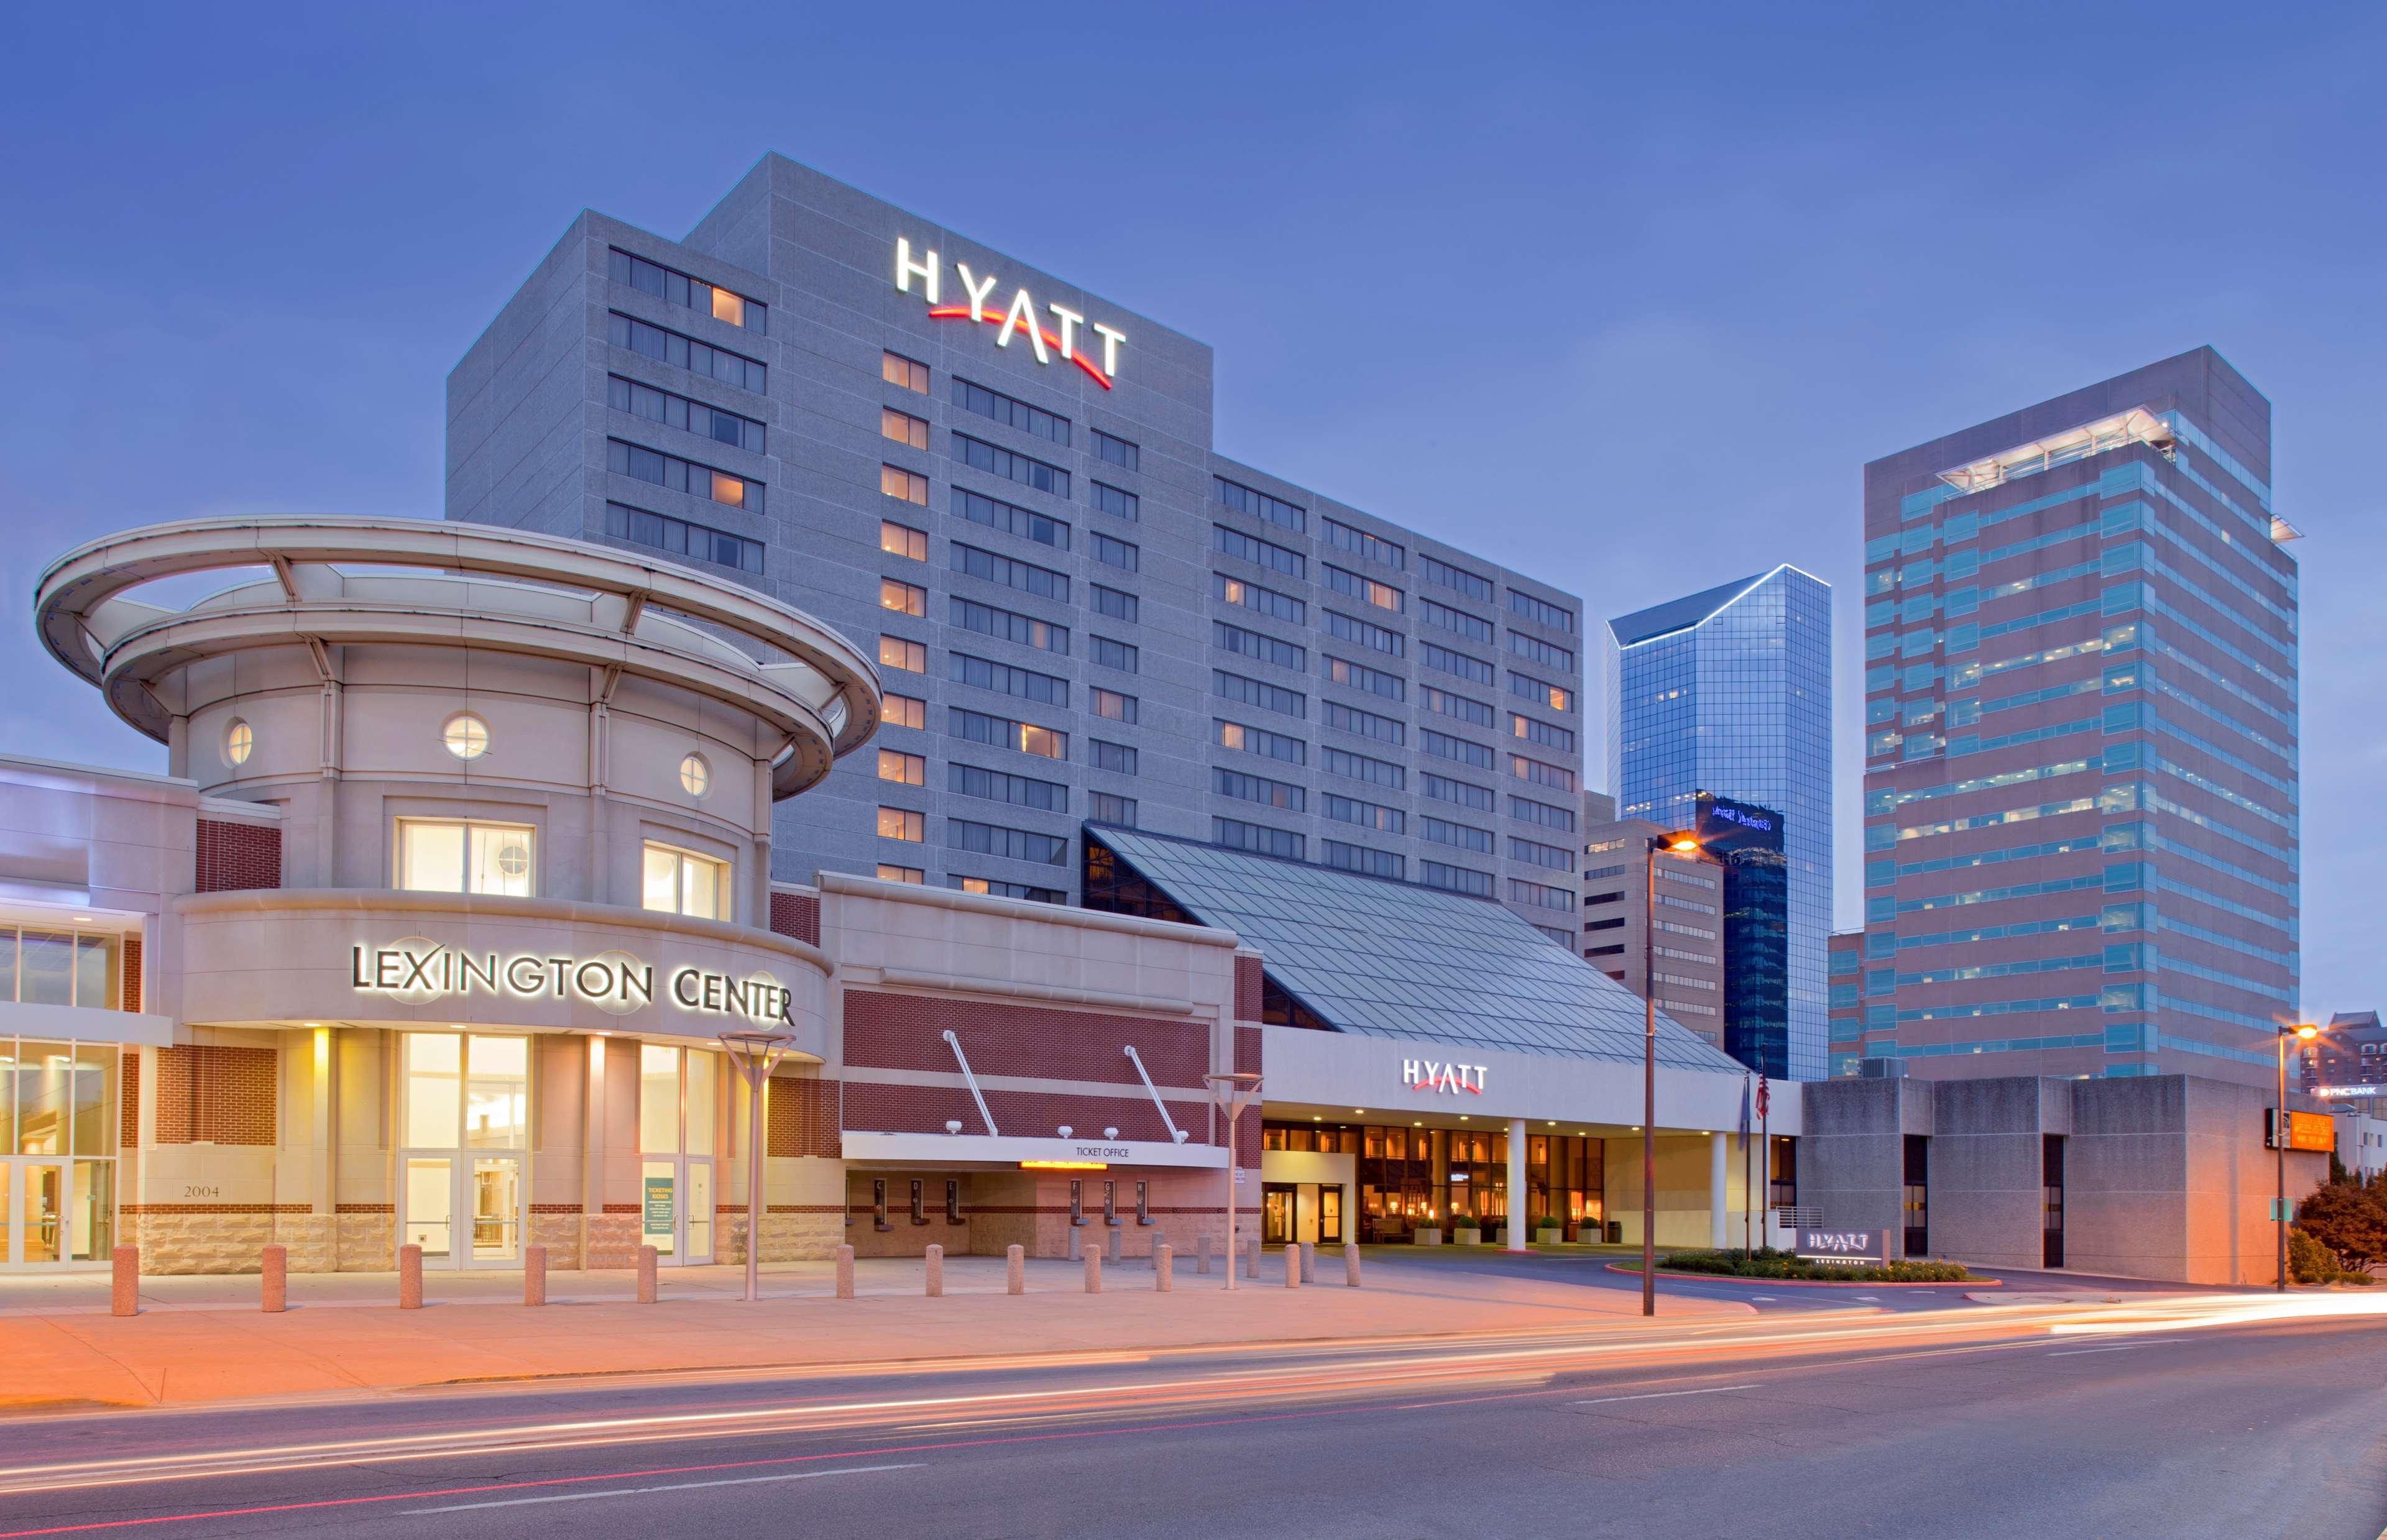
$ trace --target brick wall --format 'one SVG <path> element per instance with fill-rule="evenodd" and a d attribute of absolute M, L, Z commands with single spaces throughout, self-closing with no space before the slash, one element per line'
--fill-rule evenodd
<path fill-rule="evenodd" d="M 1257 1023 L 1263 1019 L 1263 966 L 1261 959 L 1238 955 L 1234 960 L 1234 1016 L 1237 1020 Z"/>
<path fill-rule="evenodd" d="M 1123 1048 L 1133 1043 L 1156 1084 L 1197 1090 L 1209 1065 L 1209 1029 L 1206 1023 L 1028 1005 L 1010 1005 L 851 989 L 844 991 L 844 1054 L 850 1067 L 958 1073 L 958 1064 L 941 1031 L 954 1029 L 975 1074 L 1106 1082 L 1141 1088 L 1141 1081 Z"/>
<path fill-rule="evenodd" d="M 140 1061 L 137 1050 L 126 1048 L 120 1051 L 119 1080 L 120 1088 L 120 1146 L 124 1152 L 139 1149 L 140 1082 Z"/>
<path fill-rule="evenodd" d="M 766 1155 L 775 1157 L 818 1156 L 835 1158 L 841 1155 L 839 1101 L 840 1083 L 835 1079 L 776 1076 L 770 1080 L 765 1105 Z"/>
<path fill-rule="evenodd" d="M 1234 1067 L 1238 1073 L 1261 1073 L 1265 1034 L 1260 1027 L 1238 1025 L 1234 1029 Z"/>
<path fill-rule="evenodd" d="M 137 934 L 128 934 L 121 939 L 121 1009 L 137 1014 L 142 1010 L 143 990 L 143 938 Z"/>
<path fill-rule="evenodd" d="M 158 1050 L 157 1125 L 158 1144 L 208 1142 L 223 1144 L 271 1145 L 276 1142 L 276 1093 L 277 1053 L 274 1049 L 214 1045 L 169 1046 Z"/>
<path fill-rule="evenodd" d="M 210 892 L 279 888 L 282 884 L 282 832 L 278 826 L 238 823 L 201 818 L 196 825 L 196 892 Z"/>
<path fill-rule="evenodd" d="M 820 939 L 820 902 L 817 895 L 773 891 L 770 896 L 770 930 L 817 946 Z"/>

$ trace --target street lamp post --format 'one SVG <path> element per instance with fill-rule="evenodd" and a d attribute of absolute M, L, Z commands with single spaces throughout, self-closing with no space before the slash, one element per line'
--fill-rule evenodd
<path fill-rule="evenodd" d="M 1643 1218 L 1642 1314 L 1648 1318 L 1655 1315 L 1655 1256 L 1654 1235 L 1656 1162 L 1655 1149 L 1656 1053 L 1657 1029 L 1655 998 L 1654 939 L 1657 862 L 1661 852 L 1688 852 L 1699 850 L 1702 843 L 1694 832 L 1681 830 L 1649 838 L 1648 845 L 1645 921 L 1644 995 L 1645 999 L 1645 1118 L 1643 1126 Z"/>
<path fill-rule="evenodd" d="M 2285 1191 L 2284 1158 L 2289 1143 L 2291 1120 L 2286 1102 L 2286 1055 L 2289 1041 L 2309 1041 L 2318 1036 L 2320 1029 L 2315 1024 L 2280 1025 L 2277 1029 L 2278 1092 L 2271 1136 L 2275 1150 L 2276 1194 L 2274 1210 L 2277 1251 L 2277 1272 L 2276 1292 L 2285 1293 L 2288 1283 L 2288 1224 Z"/>
<path fill-rule="evenodd" d="M 764 1192 L 764 1090 L 773 1070 L 793 1041 L 789 1034 L 760 1029 L 725 1033 L 720 1041 L 750 1090 L 749 1125 L 750 1161 L 747 1188 L 746 1302 L 759 1301 L 759 1259 L 763 1219 L 767 1208 Z"/>
<path fill-rule="evenodd" d="M 1204 1075 L 1214 1102 L 1227 1118 L 1226 1150 L 1228 1154 L 1225 1205 L 1226 1286 L 1230 1292 L 1236 1288 L 1237 1252 L 1235 1248 L 1238 1170 L 1236 1150 L 1236 1126 L 1241 1114 L 1257 1095 L 1262 1076 L 1249 1072 L 1214 1072 Z"/>

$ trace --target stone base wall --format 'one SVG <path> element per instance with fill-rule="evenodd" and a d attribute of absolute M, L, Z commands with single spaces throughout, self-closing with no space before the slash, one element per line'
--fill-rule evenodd
<path fill-rule="evenodd" d="M 836 1248 L 849 1239 L 840 1215 L 835 1213 L 767 1214 L 764 1220 L 762 1259 L 766 1262 L 792 1260 L 824 1260 L 835 1257 Z M 743 1213 L 724 1213 L 717 1216 L 715 1261 L 743 1265 L 746 1258 L 747 1218 Z"/>
<path fill-rule="evenodd" d="M 638 1247 L 642 1244 L 639 1215 L 634 1213 L 592 1215 L 584 1217 L 586 1242 L 584 1267 L 592 1269 L 631 1269 L 637 1266 Z"/>
<path fill-rule="evenodd" d="M 275 1242 L 275 1216 L 270 1213 L 221 1214 L 160 1213 L 122 1214 L 120 1231 L 123 1242 L 140 1247 L 140 1268 L 145 1274 L 158 1275 L 259 1273 L 263 1247 Z"/>
<path fill-rule="evenodd" d="M 342 1213 L 336 1218 L 337 1271 L 394 1271 L 396 1268 L 396 1220 L 393 1213 Z"/>
<path fill-rule="evenodd" d="M 284 1213 L 272 1216 L 272 1243 L 285 1247 L 287 1270 L 292 1273 L 322 1273 L 338 1270 L 336 1248 L 337 1237 L 335 1216 Z"/>
<path fill-rule="evenodd" d="M 582 1265 L 581 1248 L 584 1216 L 578 1213 L 547 1214 L 534 1212 L 530 1218 L 528 1244 L 547 1247 L 549 1271 L 579 1270 Z"/>

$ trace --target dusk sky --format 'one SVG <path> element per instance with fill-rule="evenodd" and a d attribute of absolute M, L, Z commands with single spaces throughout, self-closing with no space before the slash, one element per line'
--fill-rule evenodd
<path fill-rule="evenodd" d="M 582 207 L 678 237 L 766 150 L 777 150 L 1205 340 L 1216 349 L 1219 450 L 1579 592 L 1598 618 L 1794 562 L 1837 587 L 1840 923 L 1859 918 L 1860 477 L 1866 460 L 2208 342 L 2273 402 L 2277 510 L 2304 531 L 2305 1011 L 2378 1007 L 2373 926 L 2343 907 L 2377 890 L 2387 835 L 2329 822 L 2387 772 L 2387 663 L 2380 660 L 2382 493 L 2363 473 L 2387 415 L 2384 11 L 2375 6 L 1698 7 L 1682 25 L 1608 7 L 737 6 L 31 8 L 12 17 L 12 78 L 0 104 L 0 511 L 18 533 L 0 558 L 0 742 L 10 752 L 162 770 L 165 758 L 38 650 L 26 602 L 45 562 L 92 535 L 169 517 L 286 511 L 441 516 L 443 376 Z"/>

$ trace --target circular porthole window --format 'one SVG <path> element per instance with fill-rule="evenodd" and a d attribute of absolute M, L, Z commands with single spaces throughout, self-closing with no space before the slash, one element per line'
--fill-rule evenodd
<path fill-rule="evenodd" d="M 489 750 L 490 731 L 485 721 L 473 713 L 459 713 L 448 720 L 442 730 L 442 741 L 448 751 L 460 760 L 471 761 L 483 756 Z"/>
<path fill-rule="evenodd" d="M 243 719 L 235 718 L 227 726 L 224 743 L 224 754 L 228 763 L 236 767 L 244 764 L 250 759 L 255 744 L 254 728 Z"/>
<path fill-rule="evenodd" d="M 527 845 L 518 840 L 510 840 L 499 847 L 495 857 L 496 864 L 501 874 L 510 878 L 518 878 L 526 875 L 530 868 L 530 856 Z"/>
<path fill-rule="evenodd" d="M 678 770 L 682 786 L 690 796 L 702 798 L 710 789 L 711 775 L 709 764 L 701 754 L 690 753 L 682 760 Z"/>

